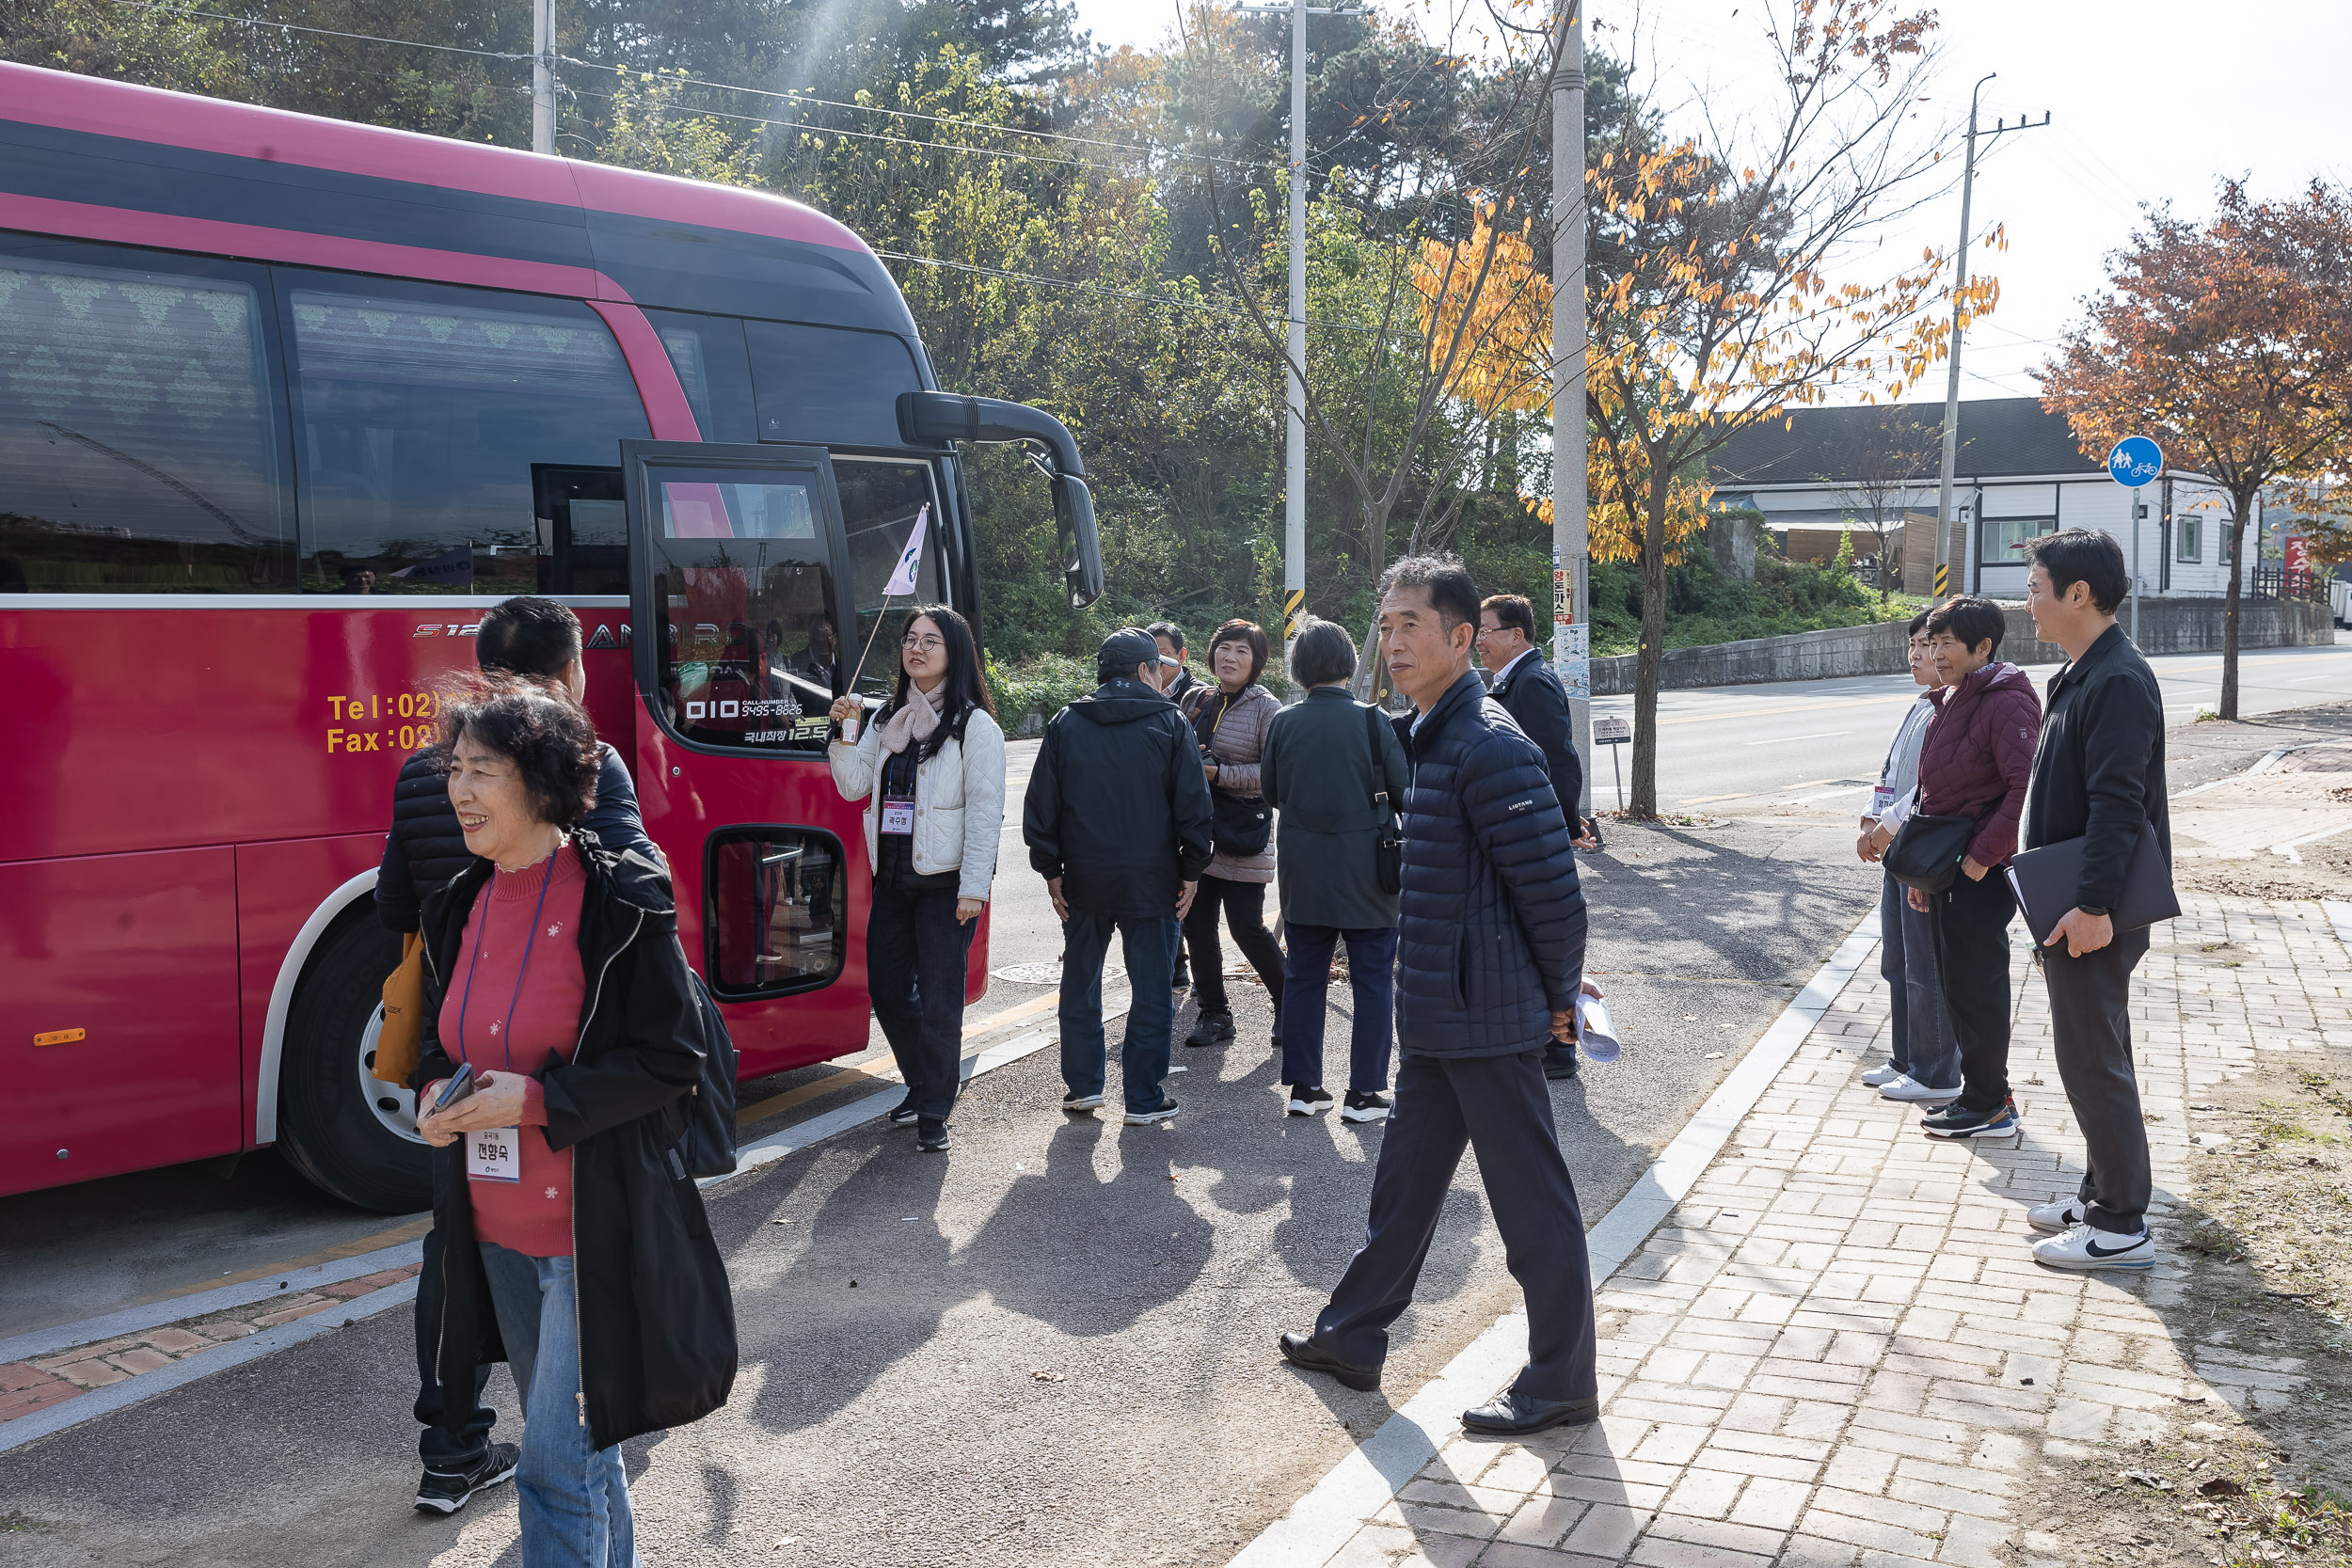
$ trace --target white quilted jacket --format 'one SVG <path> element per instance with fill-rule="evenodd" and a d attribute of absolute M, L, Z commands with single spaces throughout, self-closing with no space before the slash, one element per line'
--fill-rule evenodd
<path fill-rule="evenodd" d="M 1006 755 L 1002 729 L 987 713 L 975 710 L 966 722 L 962 741 L 948 739 L 932 757 L 918 764 L 911 863 L 917 874 L 960 873 L 959 897 L 988 899 L 994 873 L 1004 816 Z M 877 862 L 877 806 L 872 795 L 882 768 L 881 725 L 870 714 L 854 747 L 834 740 L 827 755 L 837 788 L 845 800 L 865 800 L 864 828 L 869 866 Z"/>

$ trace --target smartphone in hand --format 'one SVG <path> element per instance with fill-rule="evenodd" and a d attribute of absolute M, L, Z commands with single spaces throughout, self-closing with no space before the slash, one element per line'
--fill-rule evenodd
<path fill-rule="evenodd" d="M 457 1072 L 446 1082 L 431 1107 L 432 1113 L 437 1114 L 446 1110 L 476 1091 L 479 1086 L 470 1063 L 461 1064 Z"/>

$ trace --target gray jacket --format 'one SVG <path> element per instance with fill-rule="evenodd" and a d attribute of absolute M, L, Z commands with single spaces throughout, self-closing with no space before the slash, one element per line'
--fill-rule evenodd
<path fill-rule="evenodd" d="M 1274 717 L 1258 768 L 1263 795 L 1279 811 L 1277 845 L 1281 909 L 1285 921 L 1355 930 L 1392 926 L 1398 918 L 1398 895 L 1380 890 L 1374 853 L 1381 816 L 1372 800 L 1375 790 L 1385 787 L 1401 813 L 1409 781 L 1409 765 L 1392 726 L 1384 717 L 1375 723 L 1381 749 L 1377 775 L 1370 747 L 1374 723 L 1343 688 L 1319 687 Z"/>
<path fill-rule="evenodd" d="M 1244 799 L 1263 794 L 1260 768 L 1264 740 L 1281 705 L 1263 686 L 1252 684 L 1226 705 L 1220 687 L 1198 684 L 1180 705 L 1186 721 L 1198 734 L 1200 717 L 1204 708 L 1222 717 L 1215 731 L 1214 749 L 1220 764 L 1214 788 L 1216 792 Z M 1231 881 L 1265 883 L 1274 879 L 1277 863 L 1272 843 L 1264 851 L 1251 857 L 1217 852 L 1205 874 Z"/>

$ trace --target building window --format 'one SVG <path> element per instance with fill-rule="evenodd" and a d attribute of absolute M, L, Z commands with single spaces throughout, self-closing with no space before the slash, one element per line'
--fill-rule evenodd
<path fill-rule="evenodd" d="M 1988 566 L 2025 564 L 2024 546 L 2027 542 L 2056 531 L 2058 524 L 2054 515 L 2012 518 L 1984 518 L 1981 528 L 1980 564 Z"/>
<path fill-rule="evenodd" d="M 2198 562 L 2201 557 L 2201 518 L 2192 515 L 2184 515 L 2176 519 L 2177 544 L 2177 561 L 2184 562 Z"/>

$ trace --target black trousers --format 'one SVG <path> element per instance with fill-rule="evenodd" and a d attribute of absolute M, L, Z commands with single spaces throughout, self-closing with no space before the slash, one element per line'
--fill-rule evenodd
<path fill-rule="evenodd" d="M 1569 1172 L 1558 1144 L 1540 1046 L 1511 1055 L 1463 1058 L 1415 1053 L 1407 1044 L 1398 1065 L 1394 1110 L 1384 1130 L 1371 1197 L 1368 1233 L 1315 1324 L 1314 1338 L 1348 1362 L 1376 1368 L 1386 1359 L 1389 1328 L 1410 1303 L 1448 1190 L 1466 1145 L 1476 1151 L 1481 1178 L 1506 1250 L 1507 1266 L 1525 1292 L 1531 1356 L 1513 1387 L 1533 1399 L 1561 1401 L 1597 1398 L 1597 1358 L 1593 1294 L 1583 1225 Z"/>
<path fill-rule="evenodd" d="M 1281 949 L 1263 919 L 1266 883 L 1233 880 L 1203 874 L 1182 927 L 1191 967 L 1195 998 L 1202 1014 L 1231 1011 L 1223 970 L 1223 957 L 1217 931 L 1219 910 L 1237 945 L 1267 990 L 1279 1022 L 1284 968 Z"/>
<path fill-rule="evenodd" d="M 413 1320 L 421 1387 L 412 1412 L 421 1427 L 418 1451 L 426 1468 L 453 1473 L 468 1468 L 485 1455 L 496 1416 L 481 1400 L 494 1364 L 485 1362 L 477 1370 L 469 1414 L 460 1424 L 461 1434 L 453 1437 L 445 1419 L 445 1402 L 437 1368 L 442 1297 L 445 1290 L 441 1238 L 437 1227 L 424 1236 Z M 441 1182 L 442 1161 L 431 1161 L 437 1186 Z"/>
<path fill-rule="evenodd" d="M 2145 928 L 2118 936 L 2106 948 L 2077 958 L 2068 956 L 2063 943 L 2040 950 L 2039 958 L 2051 1008 L 2054 1053 L 2060 1080 L 2086 1144 L 2087 1168 L 2078 1192 L 2089 1221 L 2100 1229 L 2136 1235 L 2142 1227 L 2152 1190 L 2150 1155 L 2132 1053 L 2128 1006 L 2132 973 L 2151 943 Z"/>
<path fill-rule="evenodd" d="M 1986 1112 L 1999 1109 L 2011 1092 L 2008 1074 L 2011 1024 L 2011 1001 L 2009 927 L 2015 912 L 2015 900 L 2003 871 L 1996 867 L 1977 881 L 1961 873 L 1947 891 L 1931 895 L 1935 950 L 1947 1014 L 1960 1052 L 1963 1091 L 1957 1103 L 1965 1110 Z"/>
<path fill-rule="evenodd" d="M 874 1010 L 921 1118 L 943 1121 L 951 1114 L 961 1084 L 961 1033 L 968 954 L 977 923 L 956 920 L 957 890 L 911 888 L 887 873 L 875 879 L 866 946 L 869 991 Z"/>

